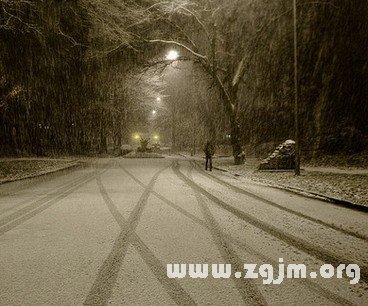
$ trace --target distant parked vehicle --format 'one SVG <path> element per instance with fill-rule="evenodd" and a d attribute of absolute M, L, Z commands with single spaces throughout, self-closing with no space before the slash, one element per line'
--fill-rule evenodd
<path fill-rule="evenodd" d="M 123 156 L 133 151 L 133 147 L 129 144 L 123 144 L 121 147 L 121 151 Z"/>

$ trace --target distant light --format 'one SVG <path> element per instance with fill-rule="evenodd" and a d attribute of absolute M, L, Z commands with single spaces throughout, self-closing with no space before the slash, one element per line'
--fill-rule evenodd
<path fill-rule="evenodd" d="M 133 137 L 135 140 L 139 140 L 140 139 L 140 135 L 138 134 L 134 134 Z"/>
<path fill-rule="evenodd" d="M 159 97 L 157 97 L 156 100 L 157 102 L 161 102 L 161 98 Z"/>
<path fill-rule="evenodd" d="M 156 115 L 157 111 L 155 110 L 153 110 L 152 113 L 152 115 Z"/>
<path fill-rule="evenodd" d="M 157 135 L 155 135 L 154 138 L 155 140 L 159 140 L 159 136 Z"/>
<path fill-rule="evenodd" d="M 173 50 L 172 50 L 166 55 L 166 59 L 169 60 L 174 61 L 178 59 L 179 55 L 177 51 Z"/>

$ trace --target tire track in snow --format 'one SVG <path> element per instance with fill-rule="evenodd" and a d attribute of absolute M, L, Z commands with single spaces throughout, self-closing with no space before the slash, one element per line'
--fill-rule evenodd
<path fill-rule="evenodd" d="M 209 209 L 198 190 L 190 186 L 194 193 L 198 203 L 201 211 L 205 219 L 208 229 L 217 248 L 225 262 L 231 264 L 233 268 L 237 271 L 243 271 L 243 265 L 241 260 L 227 240 L 224 236 L 221 229 L 219 225 L 212 214 Z M 265 299 L 258 288 L 254 280 L 242 277 L 237 279 L 232 275 L 231 277 L 234 281 L 238 291 L 241 297 L 245 304 L 254 305 L 268 305 Z M 188 175 L 190 180 L 192 175 L 192 167 L 190 167 Z"/>
<path fill-rule="evenodd" d="M 145 243 L 141 240 L 139 236 L 134 232 L 131 237 L 130 242 L 133 245 L 147 265 L 166 291 L 177 304 L 194 305 L 195 303 L 190 296 L 178 283 L 176 279 L 172 279 L 167 277 L 166 272 L 166 267 L 154 254 Z M 118 210 L 116 206 L 108 194 L 101 181 L 99 177 L 97 181 L 101 194 L 110 212 L 122 230 L 127 230 L 127 221 L 121 214 Z"/>
<path fill-rule="evenodd" d="M 129 244 L 133 242 L 132 237 L 134 238 L 135 230 L 139 222 L 140 218 L 147 203 L 150 194 L 156 182 L 159 175 L 171 165 L 169 165 L 160 170 L 154 175 L 145 189 L 135 207 L 115 241 L 112 249 L 107 257 L 99 269 L 95 280 L 84 302 L 84 305 L 106 305 L 110 298 L 127 251 Z M 145 257 L 148 253 L 149 249 L 144 247 L 144 244 L 139 244 L 138 246 Z M 153 264 L 159 264 L 151 257 L 147 257 L 145 258 Z M 161 280 L 161 274 L 159 276 Z"/>
<path fill-rule="evenodd" d="M 289 234 L 246 213 L 226 203 L 207 191 L 199 185 L 184 175 L 179 169 L 179 165 L 177 162 L 172 168 L 179 178 L 180 178 L 189 185 L 205 196 L 218 206 L 255 227 L 259 228 L 266 233 L 298 249 L 303 252 L 312 256 L 324 262 L 337 266 L 343 263 L 348 264 L 354 261 L 352 261 L 342 256 L 336 255 L 326 250 L 321 249 L 306 241 Z M 368 267 L 365 266 L 361 266 L 361 280 L 368 284 Z"/>
<path fill-rule="evenodd" d="M 319 285 L 318 283 L 314 282 L 307 278 L 308 279 L 300 279 L 304 286 L 305 286 L 310 290 L 323 297 L 337 304 L 346 305 L 354 305 L 353 303 L 346 299 L 340 296 L 335 294 Z M 222 236 L 228 241 L 232 244 L 244 249 L 247 253 L 257 257 L 262 260 L 262 262 L 271 264 L 276 271 L 279 266 L 279 263 L 272 259 L 264 255 L 250 246 L 245 244 L 243 241 L 239 241 L 238 239 L 233 237 L 229 234 L 222 232 Z M 209 225 L 201 220 L 199 220 L 203 222 L 197 223 L 209 230 Z M 190 165 L 195 166 L 191 162 Z M 217 227 L 220 229 L 220 226 Z M 194 216 L 191 218 L 195 218 Z M 242 270 L 242 268 L 238 271 Z"/>
<path fill-rule="evenodd" d="M 190 161 L 194 165 L 199 173 L 224 186 L 238 193 L 240 193 L 271 206 L 275 207 L 279 209 L 307 220 L 318 224 L 322 226 L 327 227 L 347 235 L 366 241 L 368 241 L 368 237 L 358 233 L 345 229 L 339 227 L 334 225 L 312 217 L 304 214 L 300 212 L 290 209 L 270 200 L 266 199 L 251 192 L 243 189 L 239 187 L 233 185 L 213 175 L 209 174 L 199 167 L 197 163 Z"/>
<path fill-rule="evenodd" d="M 68 183 L 62 187 L 40 199 L 35 201 L 31 204 L 11 214 L 0 220 L 0 235 L 4 234 L 10 230 L 18 226 L 52 206 L 59 202 L 77 190 L 82 186 L 94 180 L 96 176 L 100 175 L 109 169 L 108 167 L 102 170 L 87 174 L 80 178 Z"/>
<path fill-rule="evenodd" d="M 300 281 L 307 287 L 312 291 L 337 304 L 346 305 L 354 305 L 353 303 L 346 299 L 331 292 L 320 285 L 314 282 L 309 279 L 301 279 Z M 174 203 L 160 194 L 152 190 L 151 192 L 155 197 L 159 199 L 173 209 L 180 213 L 187 218 L 196 224 L 197 224 L 209 231 L 210 229 L 210 225 L 201 219 L 190 213 L 178 205 Z M 275 270 L 279 265 L 279 263 L 270 258 L 267 257 L 250 246 L 244 244 L 244 242 L 237 239 L 228 234 L 223 233 L 224 237 L 232 244 L 242 248 L 248 252 L 248 253 L 260 258 L 263 262 L 272 264 Z M 147 186 L 128 171 L 125 168 L 121 167 L 123 171 L 141 186 L 144 188 L 147 188 Z"/>
<path fill-rule="evenodd" d="M 79 182 L 84 180 L 90 177 L 95 174 L 88 173 L 82 176 L 65 183 L 60 186 L 56 187 L 56 188 L 45 195 L 40 197 L 38 200 L 33 201 L 28 199 L 20 202 L 12 206 L 1 211 L 0 214 L 1 215 L 8 211 L 24 205 L 28 203 L 30 204 L 26 206 L 1 219 L 0 220 L 0 226 L 5 224 L 10 220 L 15 219 L 23 214 L 31 210 L 38 205 L 46 202 L 54 198 Z"/>

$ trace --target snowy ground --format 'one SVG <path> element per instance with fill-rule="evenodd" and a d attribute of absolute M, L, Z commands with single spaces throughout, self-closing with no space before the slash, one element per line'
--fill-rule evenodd
<path fill-rule="evenodd" d="M 365 305 L 368 299 L 368 221 L 367 214 L 266 187 L 249 180 L 238 179 L 217 170 L 207 174 L 192 162 L 183 158 L 172 157 L 163 159 L 101 159 L 91 167 L 79 168 L 69 172 L 0 186 L 0 305 L 215 305 L 337 305 Z M 231 263 L 235 271 L 241 271 L 244 263 L 270 264 L 278 271 L 278 258 L 283 258 L 286 263 L 305 263 L 309 271 L 318 270 L 322 264 L 357 263 L 361 268 L 361 281 L 356 285 L 351 285 L 348 278 L 286 280 L 280 285 L 263 285 L 261 279 L 212 279 L 171 279 L 166 276 L 166 263 Z"/>
<path fill-rule="evenodd" d="M 283 171 L 257 171 L 259 161 L 251 158 L 247 160 L 246 165 L 238 166 L 232 165 L 232 158 L 221 158 L 219 159 L 214 159 L 214 164 L 235 174 L 242 175 L 252 180 L 262 182 L 293 187 L 325 195 L 359 204 L 368 205 L 368 169 L 355 169 L 347 168 L 302 166 L 303 170 L 300 177 L 295 177 L 292 171 L 287 172 Z"/>
<path fill-rule="evenodd" d="M 67 168 L 78 163 L 78 160 L 74 159 L 62 159 L 40 158 L 4 158 L 0 160 L 0 184 L 5 182 L 17 180 L 25 178 L 32 177 L 56 171 Z"/>

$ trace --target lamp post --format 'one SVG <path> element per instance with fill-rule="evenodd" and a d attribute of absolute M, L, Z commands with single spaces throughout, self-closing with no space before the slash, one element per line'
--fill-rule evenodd
<path fill-rule="evenodd" d="M 298 70 L 298 53 L 297 20 L 297 0 L 293 0 L 293 17 L 294 25 L 293 29 L 294 35 L 294 120 L 295 128 L 294 126 L 295 132 L 295 175 L 298 176 L 300 175 L 300 139 L 299 116 L 299 105 Z"/>
<path fill-rule="evenodd" d="M 176 113 L 175 102 L 172 102 L 172 119 L 171 117 L 172 123 L 172 132 L 171 130 L 172 138 L 172 146 L 171 150 L 174 151 L 176 148 L 176 119 L 175 117 Z M 179 58 L 179 54 L 178 51 L 174 50 L 170 50 L 166 55 L 166 60 L 171 61 L 175 61 Z"/>

